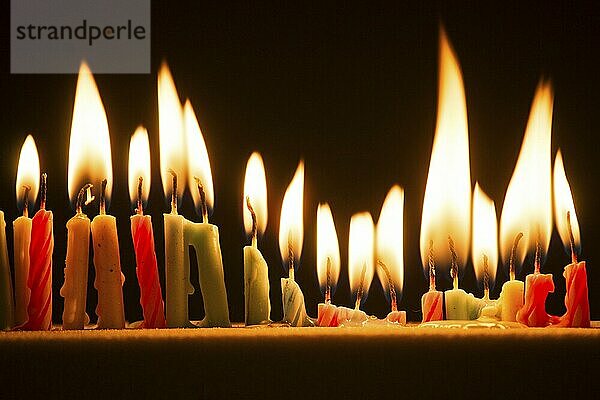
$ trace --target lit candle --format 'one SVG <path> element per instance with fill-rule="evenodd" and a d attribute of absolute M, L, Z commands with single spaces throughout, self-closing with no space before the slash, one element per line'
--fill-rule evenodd
<path fill-rule="evenodd" d="M 432 305 L 439 306 L 439 296 L 435 291 L 434 271 L 441 266 L 451 265 L 450 272 L 453 283 L 453 289 L 445 292 L 446 319 L 469 319 L 472 315 L 470 305 L 475 298 L 458 288 L 459 270 L 468 256 L 470 233 L 471 191 L 467 113 L 462 75 L 458 61 L 444 31 L 440 30 L 440 55 L 437 122 L 423 205 L 420 240 L 421 258 L 423 267 L 428 268 L 430 276 L 430 294 L 422 300 L 424 307 L 424 321 L 429 320 L 429 314 L 433 312 L 436 318 L 440 315 Z M 436 259 L 432 259 L 434 247 Z M 446 248 L 450 251 L 441 251 Z"/>
<path fill-rule="evenodd" d="M 131 203 L 136 204 L 136 214 L 130 217 L 131 231 L 137 265 L 136 272 L 140 289 L 140 301 L 144 318 L 141 328 L 164 328 L 166 324 L 164 312 L 164 304 L 158 274 L 158 269 L 156 257 L 152 223 L 150 215 L 144 215 L 143 207 L 148 198 L 150 187 L 150 152 L 147 130 L 140 126 L 136 130 L 131 139 L 129 151 L 129 191 Z"/>
<path fill-rule="evenodd" d="M 340 325 L 349 326 L 361 326 L 367 323 L 368 317 L 366 313 L 360 309 L 361 304 L 365 303 L 374 273 L 374 226 L 371 214 L 368 212 L 362 212 L 353 215 L 350 222 L 349 237 L 348 269 L 351 293 L 355 300 L 355 305 L 353 309 L 344 307 L 340 307 L 338 318 Z"/>
<path fill-rule="evenodd" d="M 6 225 L 4 217 L 4 212 L 0 210 L 0 330 L 6 330 L 11 329 L 14 325 L 14 306 L 12 282 L 9 262 L 6 238 Z"/>
<path fill-rule="evenodd" d="M 268 266 L 257 245 L 258 237 L 264 234 L 267 223 L 267 191 L 265 171 L 262 158 L 259 153 L 255 152 L 250 157 L 247 164 L 244 185 L 244 196 L 242 202 L 244 225 L 246 233 L 251 237 L 251 245 L 244 247 L 244 286 L 245 308 L 245 325 L 254 325 L 270 322 L 270 310 Z"/>
<path fill-rule="evenodd" d="M 590 327 L 590 317 L 586 265 L 585 261 L 578 261 L 578 254 L 580 250 L 580 231 L 570 186 L 566 176 L 562 155 L 559 150 L 554 165 L 554 211 L 557 228 L 565 248 L 571 255 L 571 263 L 566 266 L 563 273 L 566 280 L 566 291 L 565 300 L 566 312 L 560 319 L 558 326 L 569 327 Z"/>
<path fill-rule="evenodd" d="M 186 174 L 186 157 L 184 137 L 182 111 L 180 102 L 173 79 L 167 65 L 163 63 L 158 76 L 158 100 L 159 122 L 160 161 L 162 184 L 165 198 L 170 199 L 170 213 L 164 213 L 165 263 L 166 287 L 166 321 L 168 327 L 192 327 L 188 313 L 188 295 L 193 294 L 194 290 L 189 278 L 189 265 L 187 247 L 184 247 L 184 217 L 178 214 L 178 202 L 182 196 L 185 185 L 178 184 L 179 178 L 185 182 Z"/>
<path fill-rule="evenodd" d="M 28 321 L 27 311 L 30 295 L 30 290 L 27 285 L 30 265 L 29 253 L 31 236 L 32 221 L 29 217 L 29 204 L 35 204 L 39 185 L 40 170 L 38 153 L 33 137 L 29 134 L 22 146 L 17 170 L 16 189 L 17 204 L 22 205 L 22 215 L 13 221 L 14 241 L 14 274 L 15 282 L 14 289 L 15 315 L 15 326 L 19 326 Z"/>
<path fill-rule="evenodd" d="M 443 292 L 436 290 L 436 282 L 435 261 L 433 243 L 431 239 L 429 246 L 427 261 L 427 267 L 429 278 L 429 290 L 423 294 L 421 299 L 422 317 L 422 322 L 437 321 L 443 320 Z"/>
<path fill-rule="evenodd" d="M 330 300 L 336 287 L 340 271 L 340 260 L 339 243 L 331 209 L 327 203 L 318 205 L 317 214 L 317 252 L 316 265 L 318 278 L 321 290 L 324 295 L 324 301 L 318 304 L 318 314 L 317 325 L 323 327 L 333 327 L 338 326 L 339 322 L 337 317 L 338 309 Z"/>
<path fill-rule="evenodd" d="M 398 311 L 397 304 L 401 297 L 403 286 L 404 271 L 403 248 L 403 222 L 404 200 L 404 192 L 402 188 L 396 185 L 390 189 L 387 195 L 382 207 L 376 230 L 376 257 L 378 266 L 377 271 L 380 282 L 391 304 L 391 310 L 385 319 L 389 322 L 402 324 L 406 324 L 406 311 Z"/>
<path fill-rule="evenodd" d="M 483 294 L 481 315 L 488 317 L 495 317 L 498 312 L 496 301 L 491 301 L 489 293 L 494 284 L 497 270 L 498 256 L 498 249 L 497 218 L 495 204 L 483 191 L 477 182 L 474 190 L 473 197 L 472 248 L 472 261 L 474 266 L 476 278 L 478 282 L 483 284 Z"/>
<path fill-rule="evenodd" d="M 194 247 L 197 261 L 200 288 L 204 305 L 205 317 L 200 323 L 200 327 L 227 327 L 231 326 L 229 317 L 228 302 L 224 278 L 224 273 L 219 238 L 219 231 L 217 226 L 208 222 L 209 210 L 213 209 L 214 199 L 213 184 L 209 159 L 207 150 L 197 119 L 189 99 L 184 106 L 184 125 L 186 137 L 186 146 L 188 150 L 188 182 L 197 213 L 202 216 L 202 222 L 196 223 L 186 220 L 184 227 L 184 242 L 186 255 L 188 251 L 188 246 Z"/>
<path fill-rule="evenodd" d="M 288 268 L 289 273 L 288 278 L 281 278 L 283 312 L 283 321 L 293 326 L 312 326 L 313 322 L 307 315 L 302 291 L 295 279 L 294 270 L 298 267 L 303 244 L 303 203 L 304 181 L 304 163 L 300 161 L 294 176 L 287 189 L 282 204 L 279 231 L 279 248 L 284 267 Z"/>
<path fill-rule="evenodd" d="M 546 326 L 552 321 L 545 309 L 545 303 L 548 293 L 555 290 L 551 274 L 541 274 L 540 269 L 550 242 L 552 223 L 551 194 L 551 130 L 553 99 L 552 90 L 549 84 L 540 82 L 531 109 L 529 119 L 518 160 L 505 196 L 501 219 L 500 234 L 502 238 L 501 249 L 505 262 L 510 259 L 514 240 L 521 232 L 526 245 L 518 248 L 515 262 L 522 263 L 525 258 L 527 251 L 535 253 L 534 262 L 534 273 L 527 275 L 525 286 L 525 299 L 523 307 L 517 312 L 516 321 L 529 326 Z M 519 294 L 515 289 L 515 295 Z M 506 300 L 512 302 L 517 300 Z"/>

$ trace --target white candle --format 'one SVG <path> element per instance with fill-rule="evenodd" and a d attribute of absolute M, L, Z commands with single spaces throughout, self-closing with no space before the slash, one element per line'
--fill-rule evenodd
<path fill-rule="evenodd" d="M 12 283 L 6 239 L 6 233 L 5 231 L 6 225 L 4 217 L 4 212 L 0 210 L 0 330 L 6 330 L 12 328 L 14 325 L 14 307 Z"/>

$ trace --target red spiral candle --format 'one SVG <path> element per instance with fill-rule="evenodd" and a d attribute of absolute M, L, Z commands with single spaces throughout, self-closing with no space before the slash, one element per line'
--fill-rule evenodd
<path fill-rule="evenodd" d="M 563 274 L 566 280 L 566 294 L 565 299 L 566 313 L 560 319 L 558 326 L 567 327 L 590 327 L 590 315 L 587 280 L 586 266 L 585 262 L 575 262 L 565 267 Z"/>
<path fill-rule="evenodd" d="M 54 243 L 53 234 L 53 215 L 51 211 L 45 210 L 45 206 L 42 202 L 42 207 L 35 215 L 32 220 L 31 240 L 29 249 L 30 265 L 27 284 L 31 292 L 28 308 L 28 320 L 22 329 L 31 330 L 50 330 L 52 326 L 52 259 Z"/>

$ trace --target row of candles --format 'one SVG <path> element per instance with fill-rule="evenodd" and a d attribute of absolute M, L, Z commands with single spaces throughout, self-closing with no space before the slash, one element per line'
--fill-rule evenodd
<path fill-rule="evenodd" d="M 521 152 L 504 201 L 500 227 L 502 259 L 509 264 L 510 280 L 503 285 L 499 300 L 489 299 L 489 284 L 494 281 L 499 260 L 497 215 L 494 203 L 477 184 L 471 188 L 466 104 L 462 76 L 456 56 L 443 32 L 440 36 L 440 61 L 438 118 L 423 207 L 420 244 L 423 266 L 431 285 L 422 298 L 423 321 L 485 319 L 520 323 L 529 326 L 561 326 L 588 327 L 590 322 L 585 262 L 578 262 L 579 228 L 561 154 L 557 154 L 551 178 L 551 130 L 553 94 L 549 84 L 541 82 L 533 102 Z M 166 306 L 159 280 L 151 216 L 143 214 L 150 187 L 150 155 L 147 131 L 140 126 L 131 138 L 129 153 L 129 192 L 136 209 L 131 219 L 131 234 L 135 250 L 144 328 L 189 327 L 188 297 L 194 290 L 190 280 L 189 246 L 195 248 L 205 315 L 199 327 L 230 327 L 218 226 L 209 223 L 208 216 L 214 202 L 213 187 L 209 157 L 195 112 L 189 100 L 182 106 L 170 71 L 164 63 L 158 75 L 160 165 L 164 196 L 170 199 L 171 212 L 164 214 L 166 295 Z M 356 300 L 354 308 L 338 307 L 330 303 L 340 272 L 339 244 L 332 212 L 328 204 L 320 204 L 317 211 L 317 249 L 316 266 L 325 301 L 318 306 L 318 319 L 308 317 L 303 295 L 293 273 L 303 246 L 303 216 L 304 166 L 301 161 L 282 201 L 278 245 L 289 276 L 280 280 L 285 322 L 295 326 L 363 325 L 375 321 L 360 310 L 375 272 L 389 296 L 391 310 L 386 319 L 376 323 L 405 324 L 407 315 L 397 307 L 397 292 L 401 292 L 403 281 L 403 226 L 404 192 L 398 185 L 393 186 L 385 200 L 376 226 L 369 212 L 355 214 L 350 221 L 348 265 L 351 289 Z M 64 283 L 59 293 L 64 297 L 63 329 L 83 329 L 89 321 L 86 311 L 90 234 L 92 239 L 99 328 L 125 328 L 122 286 L 125 278 L 121 271 L 116 219 L 106 213 L 112 186 L 112 167 L 109 132 L 105 111 L 90 68 L 83 62 L 78 77 L 70 139 L 68 189 L 76 213 L 67 223 L 67 249 Z M 4 214 L 0 211 L 0 327 L 6 329 L 47 330 L 52 328 L 52 259 L 54 242 L 52 212 L 46 209 L 47 176 L 41 172 L 35 141 L 29 135 L 22 147 L 17 173 L 16 192 L 24 214 L 14 221 L 14 294 L 8 258 Z M 245 324 L 252 325 L 270 323 L 268 266 L 256 244 L 267 226 L 267 192 L 265 168 L 260 153 L 253 153 L 248 161 L 244 186 L 243 218 L 251 243 L 244 248 Z M 553 227 L 552 188 L 554 196 L 554 218 L 564 245 L 571 250 L 572 262 L 565 268 L 567 313 L 556 318 L 545 311 L 545 300 L 554 287 L 551 275 L 540 271 Z M 484 286 L 484 298 L 478 299 L 459 288 L 459 273 L 470 253 L 477 277 Z M 193 222 L 177 213 L 185 187 L 189 189 L 202 223 Z M 534 252 L 534 274 L 527 275 L 525 283 L 516 279 L 516 269 L 523 263 L 528 252 Z M 436 276 L 441 271 L 450 273 L 454 288 L 444 292 L 436 291 Z M 83 211 L 95 198 L 97 192 L 99 213 L 91 222 Z M 31 219 L 28 213 L 40 191 L 40 208 Z"/>

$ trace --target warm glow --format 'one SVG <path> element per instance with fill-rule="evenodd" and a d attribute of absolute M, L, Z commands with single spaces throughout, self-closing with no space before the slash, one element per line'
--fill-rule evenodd
<path fill-rule="evenodd" d="M 129 193 L 132 204 L 136 204 L 138 200 L 138 192 L 139 178 L 142 177 L 142 202 L 146 202 L 149 194 L 151 181 L 150 152 L 148 135 L 147 131 L 143 126 L 139 126 L 131 137 L 129 151 L 129 166 L 128 171 Z"/>
<path fill-rule="evenodd" d="M 370 213 L 366 212 L 362 212 L 352 216 L 350 223 L 349 238 L 349 253 L 348 263 L 350 287 L 353 296 L 356 296 L 361 284 L 362 272 L 365 271 L 363 284 L 362 288 L 364 292 L 362 299 L 363 303 L 366 298 L 370 287 L 374 272 L 374 224 Z"/>
<path fill-rule="evenodd" d="M 280 220 L 279 235 L 279 243 L 280 253 L 285 267 L 289 266 L 289 256 L 290 246 L 294 256 L 296 264 L 300 258 L 303 242 L 303 203 L 304 181 L 304 164 L 302 160 L 298 166 L 294 176 L 286 191 L 282 204 Z"/>
<path fill-rule="evenodd" d="M 333 292 L 336 287 L 340 271 L 340 255 L 338 239 L 336 230 L 331 210 L 328 204 L 319 204 L 317 212 L 317 273 L 321 289 L 324 293 L 327 285 L 328 263 L 329 259 L 329 284 Z"/>
<path fill-rule="evenodd" d="M 392 187 L 387 195 L 382 207 L 376 230 L 376 260 L 384 263 L 392 278 L 396 292 L 400 295 L 403 287 L 404 273 L 403 250 L 403 222 L 404 192 L 401 187 L 396 185 Z M 375 265 L 379 279 L 386 294 L 389 295 L 389 282 L 385 273 L 379 265 Z"/>
<path fill-rule="evenodd" d="M 206 198 L 206 205 L 209 211 L 214 207 L 214 194 L 212 177 L 210 163 L 206 145 L 195 113 L 190 101 L 187 100 L 184 107 L 184 121 L 185 141 L 187 149 L 188 171 L 188 183 L 198 215 L 201 215 L 201 199 L 196 178 L 199 179 L 204 190 Z"/>
<path fill-rule="evenodd" d="M 256 216 L 257 234 L 262 235 L 265 231 L 267 224 L 268 211 L 267 204 L 267 191 L 265 170 L 262 158 L 259 152 L 254 152 L 250 157 L 247 164 L 244 185 L 244 194 L 242 203 L 245 232 L 250 235 L 252 231 L 252 217 L 247 205 L 246 199 L 248 198 Z"/>
<path fill-rule="evenodd" d="M 516 253 L 515 264 L 518 269 L 522 264 L 528 251 L 534 253 L 538 240 L 542 254 L 542 261 L 549 245 L 552 226 L 551 193 L 551 133 L 553 106 L 553 95 L 551 86 L 543 81 L 538 87 L 532 105 L 519 157 L 505 196 L 501 217 L 500 230 L 500 244 L 503 263 L 508 264 L 515 236 L 521 231 L 524 235 Z"/>
<path fill-rule="evenodd" d="M 32 136 L 28 135 L 22 146 L 17 170 L 16 187 L 16 197 L 19 208 L 22 208 L 24 203 L 24 186 L 28 186 L 30 189 L 28 196 L 28 200 L 30 207 L 35 203 L 39 189 L 40 179 L 40 169 L 39 158 L 35 142 Z"/>
<path fill-rule="evenodd" d="M 421 255 L 423 268 L 427 267 L 427 263 L 431 241 L 433 241 L 435 259 L 437 270 L 446 271 L 451 259 L 448 242 L 450 236 L 454 242 L 460 268 L 465 265 L 468 255 L 470 233 L 471 189 L 469 154 L 469 144 L 465 96 L 461 71 L 455 54 L 443 30 L 440 35 L 440 56 L 437 124 L 430 163 L 423 205 L 420 240 Z"/>
<path fill-rule="evenodd" d="M 84 62 L 80 67 L 76 91 L 70 137 L 69 150 L 68 177 L 68 188 L 71 201 L 74 205 L 78 192 L 84 184 L 89 183 L 94 185 L 94 191 L 99 193 L 102 180 L 107 179 L 106 194 L 107 205 L 110 198 L 113 183 L 110 139 L 106 113 L 95 82 L 88 65 Z"/>
<path fill-rule="evenodd" d="M 579 253 L 579 249 L 581 245 L 580 230 L 578 221 L 575 210 L 574 203 L 570 186 L 566 176 L 562 155 L 559 149 L 554 165 L 554 176 L 553 180 L 554 196 L 554 213 L 557 229 L 563 243 L 569 254 L 571 253 L 570 244 L 570 235 L 568 230 L 567 217 L 567 212 L 570 212 L 570 220 L 576 253 Z"/>
<path fill-rule="evenodd" d="M 158 104 L 159 126 L 160 164 L 160 169 L 164 194 L 166 198 L 170 201 L 172 193 L 172 176 L 168 170 L 172 170 L 177 174 L 178 180 L 178 188 L 177 190 L 178 200 L 181 201 L 187 180 L 186 169 L 186 156 L 184 132 L 182 122 L 182 109 L 179 97 L 170 71 L 166 63 L 163 63 L 158 76 Z"/>
<path fill-rule="evenodd" d="M 492 288 L 495 281 L 498 261 L 498 249 L 497 218 L 495 204 L 481 189 L 477 182 L 473 195 L 472 258 L 476 277 L 479 283 L 483 283 L 484 275 L 484 256 L 487 257 L 487 271 L 489 279 L 489 284 Z"/>

